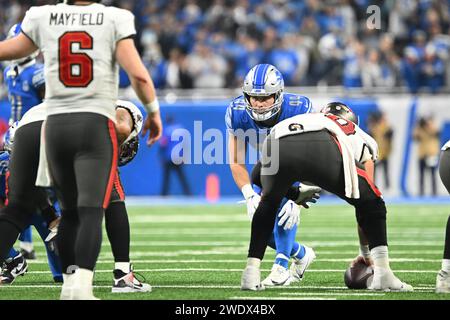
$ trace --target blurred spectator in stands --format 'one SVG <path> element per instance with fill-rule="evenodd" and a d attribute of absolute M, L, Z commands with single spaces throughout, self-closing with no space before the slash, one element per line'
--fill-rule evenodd
<path fill-rule="evenodd" d="M 438 163 L 440 148 L 440 132 L 435 124 L 432 116 L 420 118 L 414 130 L 413 135 L 414 140 L 418 143 L 419 172 L 420 182 L 419 180 L 420 190 L 420 195 L 424 196 L 425 179 L 424 181 L 425 172 L 429 170 L 431 181 L 432 195 L 437 195 L 436 182 L 436 170 Z"/>
<path fill-rule="evenodd" d="M 417 9 L 417 0 L 389 0 L 391 6 L 389 18 L 389 27 L 388 29 L 389 33 L 393 34 L 395 38 L 400 39 L 406 40 L 409 36 L 409 27 L 412 23 Z"/>
<path fill-rule="evenodd" d="M 246 74 L 253 66 L 263 62 L 264 52 L 259 45 L 256 39 L 246 35 L 242 34 L 239 38 L 240 42 L 244 49 L 239 56 L 236 57 L 236 78 L 235 80 L 236 86 L 240 86 L 243 82 L 244 78 Z"/>
<path fill-rule="evenodd" d="M 222 88 L 226 87 L 225 78 L 225 74 L 227 73 L 228 67 L 226 60 L 221 56 L 214 53 L 208 46 L 203 43 L 197 43 L 194 48 L 194 52 L 187 56 L 188 72 L 193 79 L 194 87 L 197 88 Z"/>
<path fill-rule="evenodd" d="M 337 5 L 338 15 L 343 18 L 342 19 L 344 28 L 344 34 L 348 37 L 352 37 L 356 36 L 357 28 L 356 14 L 351 6 L 351 0 L 339 0 Z"/>
<path fill-rule="evenodd" d="M 357 37 L 364 45 L 369 66 L 376 58 L 372 49 L 379 50 L 379 59 L 384 76 L 391 80 L 392 75 L 396 86 L 406 84 L 414 94 L 425 86 L 431 87 L 434 93 L 440 87 L 439 82 L 442 75 L 436 76 L 436 65 L 444 64 L 444 85 L 450 85 L 450 2 L 445 0 L 295 0 L 215 0 L 211 1 L 179 0 L 170 1 L 160 0 L 103 0 L 104 5 L 114 5 L 131 10 L 135 15 L 137 33 L 136 44 L 148 68 L 160 75 L 157 87 L 171 86 L 165 81 L 166 70 L 172 49 L 177 48 L 189 55 L 197 55 L 194 49 L 199 42 L 208 47 L 210 51 L 226 60 L 227 70 L 224 75 L 224 86 L 233 88 L 241 85 L 243 73 L 251 66 L 268 60 L 272 53 L 277 59 L 291 65 L 294 61 L 287 51 L 293 50 L 299 61 L 288 84 L 302 85 L 343 85 L 357 65 L 354 54 L 347 57 L 344 75 L 344 53 L 348 40 Z M 43 5 L 56 2 L 53 0 L 16 0 L 0 1 L 0 39 L 4 37 L 11 25 L 20 21 L 30 5 Z M 377 5 L 381 10 L 381 30 L 367 28 L 368 5 Z M 425 47 L 428 43 L 434 45 L 437 57 L 425 60 Z M 191 64 L 197 59 L 188 59 L 186 64 L 195 69 Z M 293 42 L 285 46 L 285 38 L 290 38 Z"/>
<path fill-rule="evenodd" d="M 318 81 L 323 82 L 327 85 L 336 85 L 342 82 L 340 79 L 342 74 L 342 70 L 345 53 L 345 41 L 339 28 L 337 25 L 330 25 L 331 32 L 326 34 L 319 40 L 318 47 L 321 58 L 323 62 L 317 65 L 321 68 L 318 71 Z"/>
<path fill-rule="evenodd" d="M 425 52 L 425 56 L 424 61 L 422 65 L 422 71 L 425 83 L 424 84 L 430 89 L 431 93 L 436 94 L 441 88 L 444 84 L 445 74 L 445 65 L 443 61 L 437 56 L 436 51 L 436 47 L 431 44 L 426 46 Z"/>
<path fill-rule="evenodd" d="M 371 49 L 368 53 L 368 57 L 364 64 L 362 68 L 362 80 L 364 89 L 378 87 L 393 87 L 395 84 L 395 75 L 393 71 L 387 63 L 381 61 L 379 51 L 376 49 Z"/>
<path fill-rule="evenodd" d="M 436 53 L 439 58 L 444 62 L 445 66 L 445 71 L 446 77 L 444 82 L 448 85 L 450 84 L 450 53 L 449 55 L 450 49 L 450 26 L 449 29 L 449 33 L 443 35 L 441 25 L 435 24 L 430 26 L 429 31 L 430 39 L 428 44 L 433 45 L 436 49 Z"/>
<path fill-rule="evenodd" d="M 362 87 L 362 71 L 364 66 L 365 54 L 365 48 L 363 44 L 355 39 L 352 39 L 345 51 L 345 56 L 343 78 L 343 84 L 345 88 L 349 88 Z"/>
<path fill-rule="evenodd" d="M 425 58 L 426 34 L 421 30 L 416 30 L 413 34 L 413 43 L 405 47 L 404 52 L 404 58 L 402 64 L 402 71 L 403 77 L 412 93 L 417 93 L 421 86 L 423 86 L 425 82 L 423 75 L 422 65 Z"/>
<path fill-rule="evenodd" d="M 378 112 L 371 113 L 368 118 L 368 126 L 369 134 L 374 138 L 378 145 L 379 149 L 378 159 L 375 164 L 376 166 L 375 175 L 375 179 L 376 179 L 379 169 L 383 170 L 384 178 L 383 176 L 385 188 L 390 188 L 389 158 L 391 153 L 392 148 L 393 130 L 388 122 L 385 114 L 380 111 L 376 111 Z"/>
<path fill-rule="evenodd" d="M 175 131 L 183 128 L 180 124 L 175 122 L 173 117 L 167 116 L 164 123 L 165 123 L 163 134 L 160 140 L 160 146 L 159 153 L 163 168 L 163 180 L 161 192 L 161 196 L 167 196 L 169 193 L 171 172 L 175 172 L 183 189 L 183 194 L 188 195 L 192 195 L 189 185 L 184 172 L 183 154 L 172 153 L 176 145 L 179 144 L 179 141 L 172 141 L 172 136 Z"/>
<path fill-rule="evenodd" d="M 165 82 L 167 88 L 175 88 L 188 89 L 193 88 L 193 81 L 188 71 L 188 67 L 186 55 L 182 52 L 180 48 L 173 48 L 169 55 L 169 60 L 167 64 L 167 71 L 165 75 Z"/>
<path fill-rule="evenodd" d="M 292 35 L 288 34 L 278 41 L 276 45 L 267 55 L 266 59 L 267 63 L 274 65 L 283 75 L 285 85 L 290 86 L 298 85 L 300 80 L 299 75 L 299 69 L 300 62 L 296 52 L 292 46 L 294 44 L 294 40 Z"/>

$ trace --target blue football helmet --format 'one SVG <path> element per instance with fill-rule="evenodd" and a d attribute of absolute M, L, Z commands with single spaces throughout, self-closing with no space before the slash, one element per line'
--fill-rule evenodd
<path fill-rule="evenodd" d="M 18 24 L 13 25 L 8 32 L 7 37 L 7 39 L 11 39 L 11 38 L 15 37 L 20 34 L 21 30 L 21 23 L 16 23 Z M 13 63 L 18 64 L 22 64 L 32 60 L 36 58 L 39 54 L 39 50 L 37 50 L 30 55 L 26 57 L 10 61 Z"/>
<path fill-rule="evenodd" d="M 9 164 L 10 156 L 8 152 L 4 151 L 0 151 L 0 175 L 5 175 L 9 168 Z"/>
<path fill-rule="evenodd" d="M 19 121 L 16 121 L 10 126 L 8 130 L 5 134 L 3 138 L 3 149 L 8 152 L 11 153 L 13 145 L 15 132 L 16 131 L 18 127 Z"/>
<path fill-rule="evenodd" d="M 246 111 L 252 119 L 259 122 L 268 120 L 275 116 L 280 111 L 283 100 L 284 83 L 283 76 L 277 68 L 269 64 L 258 64 L 249 71 L 244 79 L 243 92 L 246 104 Z M 252 97 L 266 97 L 274 95 L 275 101 L 271 106 L 263 109 L 259 108 L 255 108 L 251 106 L 250 99 Z"/>

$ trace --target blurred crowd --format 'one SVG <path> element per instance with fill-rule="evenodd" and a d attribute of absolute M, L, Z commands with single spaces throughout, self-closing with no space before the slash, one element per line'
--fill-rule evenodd
<path fill-rule="evenodd" d="M 382 0 L 378 1 L 358 0 L 173 0 L 110 0 L 102 2 L 131 10 L 136 15 L 137 43 L 141 54 L 158 88 L 233 88 L 241 86 L 244 75 L 254 65 L 262 62 L 274 64 L 283 74 L 287 86 L 343 85 L 347 88 L 362 88 L 407 86 L 412 93 L 422 91 L 435 93 L 450 85 L 450 0 Z M 55 2 L 42 0 L 29 1 L 13 0 L 0 0 L 0 30 L 4 37 L 11 25 L 22 19 L 24 12 L 31 3 L 37 5 Z M 377 5 L 379 10 L 367 12 L 370 5 Z M 380 28 L 368 28 L 374 25 Z"/>

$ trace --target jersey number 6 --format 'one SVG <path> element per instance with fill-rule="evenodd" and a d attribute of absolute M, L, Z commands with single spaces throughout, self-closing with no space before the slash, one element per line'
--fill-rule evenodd
<path fill-rule="evenodd" d="M 88 54 L 80 52 L 73 52 L 73 45 L 78 43 L 80 51 L 82 49 L 86 50 L 93 49 L 93 39 L 87 32 L 81 31 L 77 31 L 75 32 L 65 32 L 59 39 L 59 80 L 67 87 L 87 87 L 93 79 L 93 61 Z"/>

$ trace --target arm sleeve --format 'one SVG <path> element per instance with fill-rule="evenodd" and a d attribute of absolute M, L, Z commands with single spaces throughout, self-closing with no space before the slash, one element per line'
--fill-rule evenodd
<path fill-rule="evenodd" d="M 23 21 L 21 25 L 21 31 L 29 38 L 33 41 L 36 46 L 40 47 L 40 42 L 39 23 L 41 16 L 40 12 L 44 12 L 43 8 L 42 7 L 40 11 L 38 7 L 31 7 L 26 13 Z"/>
<path fill-rule="evenodd" d="M 115 20 L 115 28 L 116 28 L 115 32 L 116 42 L 123 39 L 128 38 L 136 34 L 135 24 L 134 21 L 135 19 L 133 14 L 129 11 L 122 9 L 118 9 L 120 10 L 120 14 L 118 14 L 116 19 Z"/>

